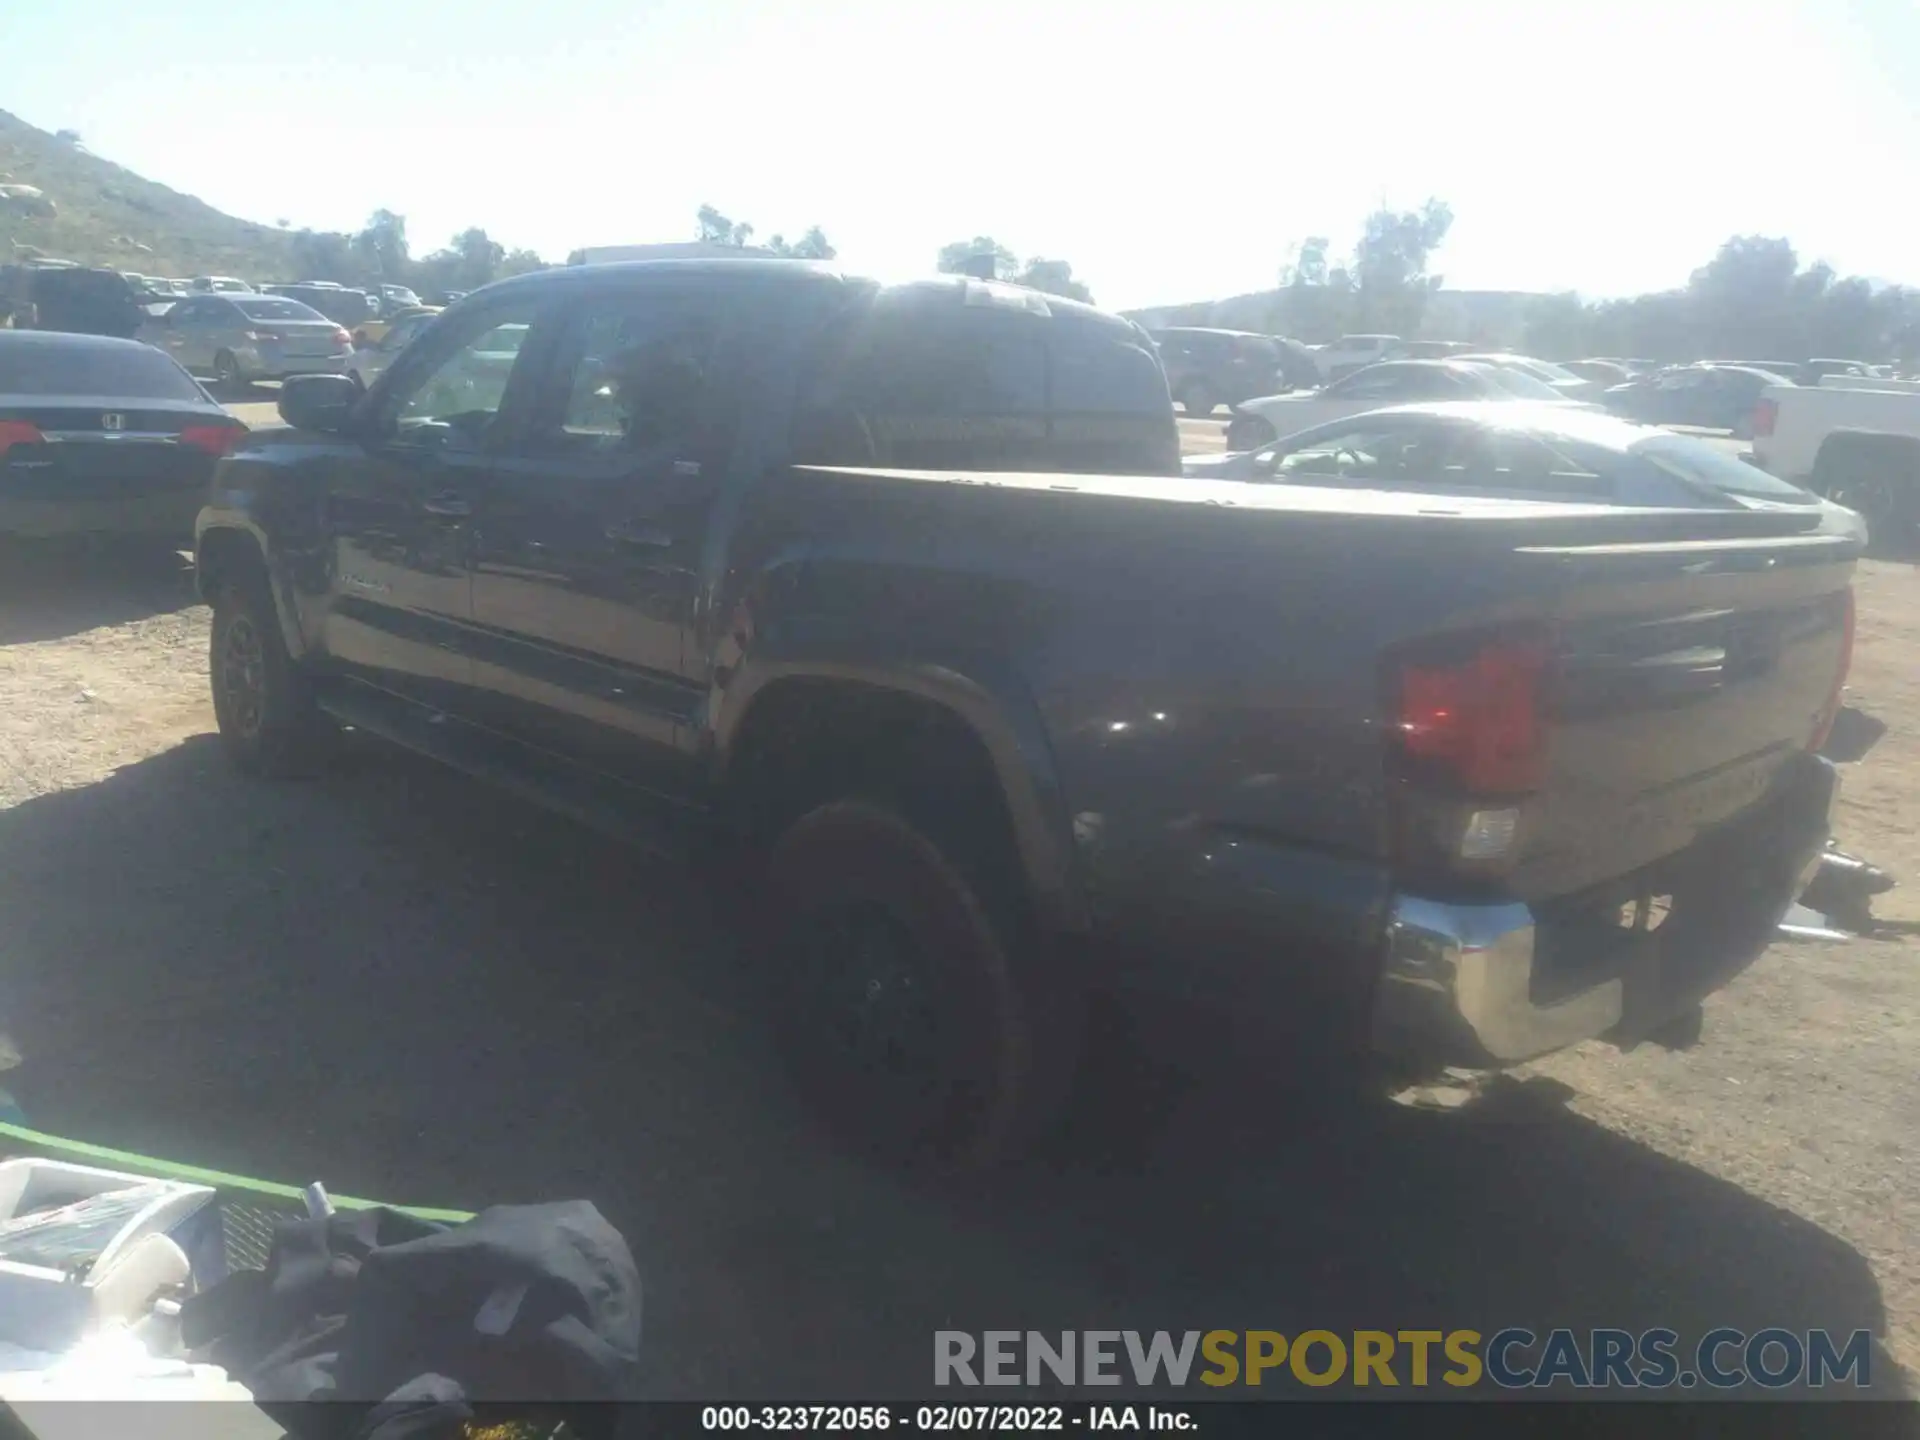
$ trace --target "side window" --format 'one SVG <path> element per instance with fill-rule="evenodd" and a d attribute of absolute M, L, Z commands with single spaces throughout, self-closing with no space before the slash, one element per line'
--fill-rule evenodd
<path fill-rule="evenodd" d="M 1450 372 L 1436 367 L 1412 367 L 1397 373 L 1391 389 L 1391 399 L 1411 401 L 1452 399 L 1458 397 L 1461 392 L 1460 384 Z"/>
<path fill-rule="evenodd" d="M 729 307 L 721 292 L 660 287 L 602 300 L 570 322 L 561 340 L 558 363 L 547 381 L 531 443 L 541 449 L 577 453 L 617 452 L 705 460 L 724 399 L 716 361 Z"/>
<path fill-rule="evenodd" d="M 1345 399 L 1394 399 L 1403 395 L 1401 372 L 1383 367 L 1368 367 L 1349 376 L 1327 389 L 1327 396 Z"/>
<path fill-rule="evenodd" d="M 1445 477 L 1449 483 L 1496 490 L 1566 491 L 1584 495 L 1611 493 L 1611 484 L 1577 447 L 1560 447 L 1530 436 L 1501 431 L 1467 431 L 1447 458 Z"/>
<path fill-rule="evenodd" d="M 529 299 L 516 308 L 477 314 L 442 346 L 437 346 L 389 390 L 375 427 L 399 444 L 430 448 L 479 449 L 485 445 L 492 434 L 533 321 L 536 301 Z"/>
<path fill-rule="evenodd" d="M 1430 473 L 1440 455 L 1435 443 L 1440 437 L 1428 426 L 1361 424 L 1272 452 L 1272 475 L 1277 480 L 1310 483 L 1320 480 L 1385 483 L 1403 480 L 1423 471 Z"/>

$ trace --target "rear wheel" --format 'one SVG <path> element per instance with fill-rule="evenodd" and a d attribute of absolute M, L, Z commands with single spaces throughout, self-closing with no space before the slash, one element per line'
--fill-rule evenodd
<path fill-rule="evenodd" d="M 1030 1146 L 1059 1114 L 1078 1063 L 1081 1029 L 1079 994 L 1053 958 L 1042 955 L 1016 901 L 959 857 L 966 845 L 938 843 L 893 807 L 868 800 L 838 800 L 815 808 L 790 825 L 772 846 L 767 869 L 779 927 L 773 942 L 782 1049 L 801 1094 L 832 1128 L 862 1149 L 967 1170 L 1000 1163 Z"/>
<path fill-rule="evenodd" d="M 1230 452 L 1250 450 L 1271 442 L 1277 438 L 1277 433 L 1270 422 L 1259 416 L 1237 414 L 1229 421 L 1225 439 L 1226 448 Z"/>
<path fill-rule="evenodd" d="M 1870 436 L 1842 437 L 1827 440 L 1818 454 L 1812 478 L 1814 488 L 1823 495 L 1860 513 L 1867 521 L 1871 538 L 1885 542 L 1907 540 L 1916 520 L 1915 492 L 1920 488 L 1920 447 Z"/>
<path fill-rule="evenodd" d="M 235 356 L 231 352 L 223 350 L 215 356 L 213 371 L 215 384 L 224 393 L 231 394 L 245 389 L 247 382 Z"/>
<path fill-rule="evenodd" d="M 1189 417 L 1198 418 L 1210 416 L 1218 402 L 1205 385 L 1197 383 L 1189 385 L 1183 390 L 1180 398 L 1185 412 Z"/>
<path fill-rule="evenodd" d="M 223 585 L 214 597 L 209 659 L 212 696 L 220 736 L 234 762 L 245 772 L 268 777 L 280 777 L 310 772 L 321 756 L 329 728 L 316 703 L 309 680 L 286 649 L 264 574 L 256 573 Z"/>

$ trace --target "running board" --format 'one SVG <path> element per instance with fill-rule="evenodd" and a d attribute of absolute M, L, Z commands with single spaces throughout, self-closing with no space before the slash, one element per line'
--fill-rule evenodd
<path fill-rule="evenodd" d="M 320 708 L 339 722 L 446 765 L 536 805 L 564 815 L 605 835 L 657 857 L 678 860 L 688 859 L 698 840 L 712 828 L 706 815 L 596 772 L 586 771 L 448 717 L 360 684 L 346 682 L 325 688 L 318 698 Z"/>

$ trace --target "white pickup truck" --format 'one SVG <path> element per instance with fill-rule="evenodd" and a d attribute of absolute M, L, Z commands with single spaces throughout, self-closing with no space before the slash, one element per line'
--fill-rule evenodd
<path fill-rule="evenodd" d="M 1865 388 L 1860 376 L 1840 384 L 1812 386 L 1776 385 L 1763 390 L 1754 415 L 1752 450 L 1754 462 L 1773 475 L 1825 495 L 1863 514 L 1875 532 L 1886 535 L 1909 530 L 1920 517 L 1920 393 L 1886 381 L 1886 388 Z"/>
<path fill-rule="evenodd" d="M 1389 335 L 1348 335 L 1328 344 L 1310 347 L 1323 384 L 1337 380 L 1357 369 L 1382 361 L 1402 346 L 1401 337 Z"/>

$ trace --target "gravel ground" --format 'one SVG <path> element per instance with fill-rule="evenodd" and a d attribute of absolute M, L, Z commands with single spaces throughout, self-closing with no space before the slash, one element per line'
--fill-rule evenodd
<path fill-rule="evenodd" d="M 7 1080 L 36 1124 L 106 1143 L 398 1201 L 461 1205 L 587 1194 L 629 1235 L 647 1280 L 649 1381 L 659 1393 L 704 1398 L 914 1394 L 927 1385 L 933 1328 L 1500 1328 L 1503 1324 L 1868 1329 L 1882 1340 L 1875 1391 L 1900 1394 L 1920 1356 L 1920 1186 L 1914 1148 L 1920 971 L 1909 941 L 1779 946 L 1710 1006 L 1707 1042 L 1686 1054 L 1587 1047 L 1536 1066 L 1451 1113 L 1330 1102 L 1254 1076 L 1117 1078 L 1057 1156 L 963 1191 L 922 1188 L 851 1163 L 816 1138 L 769 1069 L 744 972 L 718 916 L 733 898 L 431 766 L 373 748 L 353 749 L 325 779 L 281 786 L 245 784 L 222 763 L 205 697 L 206 614 L 175 567 L 10 568 L 0 575 L 0 1018 L 26 1059 Z M 1879 562 L 1865 567 L 1855 699 L 1891 728 L 1847 790 L 1842 838 L 1899 875 L 1918 875 L 1920 574 Z M 1920 921 L 1914 895 L 1896 891 L 1880 910 Z"/>

